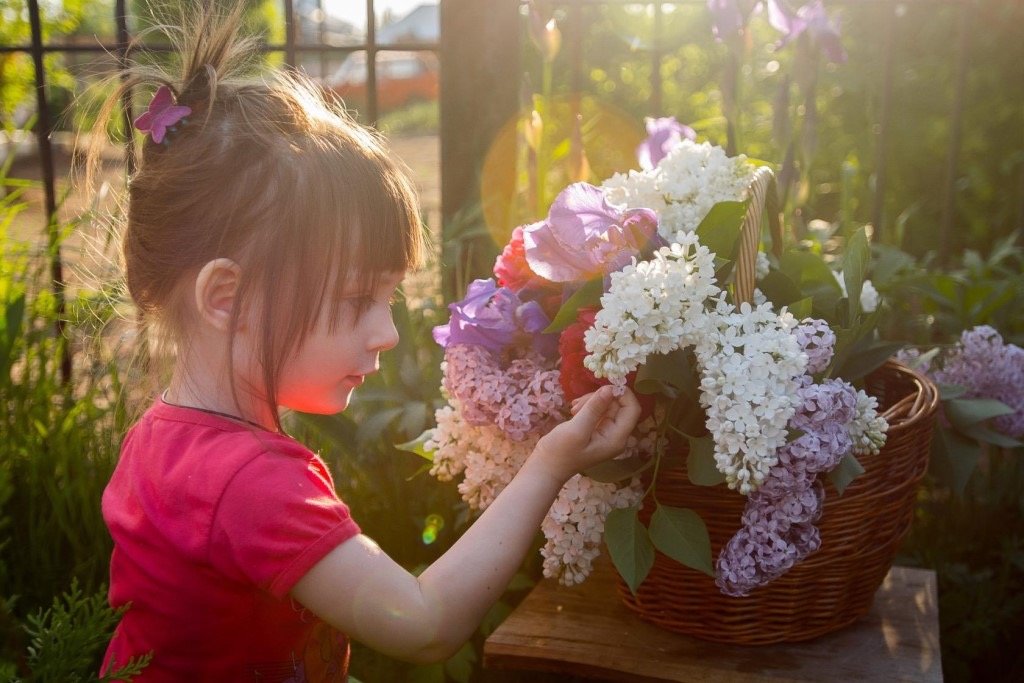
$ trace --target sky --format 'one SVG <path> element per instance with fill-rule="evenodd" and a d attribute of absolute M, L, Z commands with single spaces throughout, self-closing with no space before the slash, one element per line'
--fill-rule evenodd
<path fill-rule="evenodd" d="M 355 25 L 361 29 L 365 29 L 366 9 L 366 0 L 324 0 L 324 7 L 326 11 Z M 375 0 L 374 5 L 375 12 L 380 18 L 386 10 L 391 10 L 396 17 L 405 16 L 409 11 L 422 4 L 437 4 L 437 0 Z"/>

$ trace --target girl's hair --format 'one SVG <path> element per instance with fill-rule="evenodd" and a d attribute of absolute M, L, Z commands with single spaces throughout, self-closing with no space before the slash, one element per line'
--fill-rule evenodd
<path fill-rule="evenodd" d="M 302 345 L 317 323 L 324 304 L 332 311 L 329 325 L 337 326 L 342 288 L 357 282 L 368 292 L 377 288 L 381 275 L 418 266 L 422 260 L 423 240 L 415 190 L 405 172 L 388 153 L 377 134 L 357 124 L 310 80 L 291 71 L 257 76 L 252 69 L 259 42 L 241 34 L 242 4 L 220 11 L 214 2 L 185 11 L 179 27 L 160 26 L 177 47 L 177 68 L 132 64 L 102 108 L 96 130 L 103 130 L 129 88 L 169 86 L 178 104 L 192 108 L 187 124 L 169 135 L 166 146 L 145 138 L 137 171 L 129 180 L 127 220 L 122 229 L 122 257 L 127 290 L 151 327 L 154 323 L 166 342 L 179 349 L 187 338 L 189 285 L 205 263 L 222 256 L 239 263 L 241 274 L 233 311 L 234 323 L 245 309 L 258 332 L 257 351 L 267 403 L 276 408 L 279 372 L 287 356 Z M 97 154 L 93 149 L 87 178 L 91 179 Z"/>

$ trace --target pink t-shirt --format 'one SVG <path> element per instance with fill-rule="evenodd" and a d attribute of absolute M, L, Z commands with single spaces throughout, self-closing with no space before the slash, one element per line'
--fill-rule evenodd
<path fill-rule="evenodd" d="M 336 495 L 331 477 L 323 461 L 293 439 L 203 412 L 158 401 L 129 432 L 122 446 L 120 460 L 102 498 L 102 512 L 115 543 L 111 563 L 110 605 L 132 604 L 114 633 L 103 664 L 104 673 L 132 657 L 152 652 L 154 657 L 137 681 L 243 681 L 282 682 L 347 680 L 348 641 L 287 595 L 296 582 L 332 549 L 360 532 L 347 507 Z"/>

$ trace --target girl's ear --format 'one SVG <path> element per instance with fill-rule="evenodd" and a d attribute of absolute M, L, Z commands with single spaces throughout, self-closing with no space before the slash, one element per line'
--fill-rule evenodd
<path fill-rule="evenodd" d="M 234 308 L 241 275 L 240 267 L 233 260 L 225 258 L 217 258 L 206 263 L 197 275 L 195 282 L 195 302 L 198 315 L 203 322 L 222 332 L 228 332 L 231 325 L 232 312 Z"/>

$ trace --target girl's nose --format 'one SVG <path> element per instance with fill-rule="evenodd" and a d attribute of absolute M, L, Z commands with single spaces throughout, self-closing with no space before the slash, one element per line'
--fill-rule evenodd
<path fill-rule="evenodd" d="M 373 339 L 372 345 L 376 351 L 385 351 L 395 347 L 399 341 L 399 335 L 390 312 L 385 314 L 384 319 L 376 329 L 376 333 Z"/>

